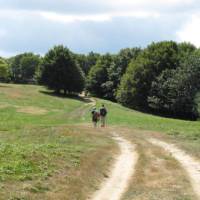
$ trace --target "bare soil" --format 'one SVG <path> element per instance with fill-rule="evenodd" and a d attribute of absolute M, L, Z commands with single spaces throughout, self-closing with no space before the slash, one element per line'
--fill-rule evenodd
<path fill-rule="evenodd" d="M 109 176 L 102 184 L 100 188 L 94 195 L 91 199 L 94 200 L 119 200 L 127 189 L 129 185 L 130 180 L 135 170 L 135 166 L 137 162 L 138 156 L 135 150 L 135 146 L 125 139 L 121 137 L 115 133 L 113 137 L 118 144 L 120 148 L 120 153 L 115 159 L 115 163 L 112 168 Z"/>

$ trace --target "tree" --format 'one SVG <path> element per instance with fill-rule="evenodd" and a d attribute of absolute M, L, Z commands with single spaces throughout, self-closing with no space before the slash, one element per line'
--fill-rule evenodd
<path fill-rule="evenodd" d="M 116 101 L 116 93 L 122 77 L 126 70 L 129 64 L 132 60 L 135 60 L 141 51 L 141 49 L 137 48 L 131 48 L 133 49 L 128 48 L 126 49 L 122 49 L 117 55 L 113 56 L 113 61 L 107 70 L 108 74 L 108 80 L 104 84 L 103 86 L 107 92 L 106 93 L 106 98 L 113 101 Z"/>
<path fill-rule="evenodd" d="M 197 108 L 195 101 L 195 97 L 200 89 L 200 57 L 195 54 L 193 54 L 183 63 L 176 69 L 170 70 L 168 69 L 162 72 L 152 84 L 151 92 L 148 98 L 149 104 L 152 108 L 160 112 L 169 114 L 176 117 L 195 119 L 198 117 L 198 113 Z"/>
<path fill-rule="evenodd" d="M 7 62 L 2 58 L 0 58 L 0 81 L 3 82 L 7 82 L 8 81 L 9 73 L 9 66 Z"/>
<path fill-rule="evenodd" d="M 90 70 L 96 63 L 100 56 L 99 54 L 92 52 L 91 51 L 88 55 L 80 54 L 74 54 L 75 58 L 77 61 L 79 65 L 85 74 L 85 75 L 89 75 L 88 74 Z"/>
<path fill-rule="evenodd" d="M 185 42 L 178 44 L 178 55 L 180 62 L 184 62 L 188 57 L 189 56 L 197 50 L 195 46 L 193 44 Z"/>
<path fill-rule="evenodd" d="M 96 65 L 97 62 L 100 57 L 100 54 L 92 52 L 90 52 L 87 56 L 86 54 L 87 60 L 87 67 L 86 74 L 88 74 L 91 68 Z"/>
<path fill-rule="evenodd" d="M 97 96 L 98 97 L 106 98 L 107 94 L 107 89 L 105 86 L 105 84 L 108 80 L 108 74 L 107 70 L 110 66 L 113 61 L 113 57 L 109 54 L 107 54 L 105 55 L 100 57 L 95 66 L 92 67 L 89 73 L 87 78 L 86 89 L 88 91 L 93 95 Z"/>
<path fill-rule="evenodd" d="M 58 94 L 62 89 L 66 95 L 67 92 L 68 93 L 78 93 L 82 91 L 84 87 L 84 76 L 83 72 L 80 68 L 75 60 L 75 59 L 72 52 L 67 48 L 60 45 L 61 46 L 56 46 L 48 52 L 45 56 L 43 60 L 42 67 L 43 71 L 42 72 L 42 77 L 41 79 L 43 84 L 47 86 L 49 88 L 55 90 Z"/>
<path fill-rule="evenodd" d="M 36 83 L 35 76 L 35 75 L 39 69 L 40 61 L 40 57 L 39 55 L 35 55 L 32 53 L 23 53 L 25 54 L 20 54 L 10 59 L 11 75 L 11 80 L 15 83 Z"/>
<path fill-rule="evenodd" d="M 91 93 L 100 97 L 114 101 L 116 100 L 116 92 L 122 76 L 126 70 L 127 67 L 131 60 L 135 59 L 137 57 L 141 50 L 138 48 L 131 48 L 133 49 L 126 48 L 128 49 L 123 49 L 116 55 L 108 55 L 110 54 L 105 55 L 99 59 L 97 65 L 91 69 L 91 71 L 88 77 L 89 79 L 87 83 L 87 87 L 86 87 Z M 95 92 L 95 90 L 97 91 L 99 92 Z M 97 80 L 94 79 L 99 79 Z"/>
<path fill-rule="evenodd" d="M 153 43 L 146 48 L 143 52 L 138 55 L 136 59 L 131 62 L 122 80 L 119 88 L 117 94 L 117 100 L 121 103 L 125 105 L 130 107 L 144 110 L 148 108 L 148 103 L 147 99 L 151 88 L 151 84 L 162 71 L 166 69 L 176 69 L 179 63 L 178 60 L 178 47 L 176 43 L 171 41 L 167 41 L 165 42 Z"/>

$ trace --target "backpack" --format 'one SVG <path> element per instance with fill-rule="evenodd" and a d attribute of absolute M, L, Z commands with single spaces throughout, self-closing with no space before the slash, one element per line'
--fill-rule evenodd
<path fill-rule="evenodd" d="M 99 119 L 100 114 L 98 112 L 94 111 L 92 111 L 92 117 L 93 121 L 98 121 Z"/>
<path fill-rule="evenodd" d="M 104 117 L 106 116 L 107 112 L 108 111 L 104 108 L 101 108 L 100 111 L 100 115 Z"/>

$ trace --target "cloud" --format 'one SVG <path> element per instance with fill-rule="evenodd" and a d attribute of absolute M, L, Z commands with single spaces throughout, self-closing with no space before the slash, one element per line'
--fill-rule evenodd
<path fill-rule="evenodd" d="M 28 14 L 24 12 L 24 16 L 16 14 L 15 18 L 9 18 L 6 20 L 2 20 L 1 26 L 7 31 L 6 37 L 1 42 L 0 48 L 6 52 L 19 52 L 32 51 L 38 53 L 45 54 L 53 45 L 62 44 L 69 47 L 73 51 L 80 53 L 86 53 L 90 51 L 94 51 L 102 53 L 109 52 L 117 52 L 122 48 L 138 46 L 144 46 L 153 41 L 172 39 L 173 36 L 171 31 L 177 28 L 175 23 L 173 23 L 174 17 L 161 18 L 153 17 L 155 18 L 147 17 L 131 17 L 124 15 L 121 17 L 113 17 L 112 20 L 98 22 L 87 20 L 84 21 L 78 20 L 74 23 L 65 22 L 63 23 L 58 23 L 58 21 L 46 19 L 37 14 L 33 14 L 34 12 Z"/>
<path fill-rule="evenodd" d="M 184 41 L 193 43 L 195 45 L 198 47 L 200 47 L 200 25 L 199 27 L 200 21 L 200 14 L 193 14 L 182 27 L 181 29 L 176 32 L 177 38 L 179 41 L 184 42 Z"/>
<path fill-rule="evenodd" d="M 76 15 L 67 15 L 51 12 L 38 12 L 39 15 L 48 20 L 63 23 L 73 23 L 78 21 L 82 22 L 86 21 L 97 22 L 111 21 L 114 18 L 119 17 L 123 17 L 142 18 L 147 18 L 151 17 L 154 18 L 159 17 L 159 13 L 153 12 L 149 12 L 136 11 L 132 12 L 114 12 L 101 14 L 97 14 L 83 15 L 84 14 Z"/>
<path fill-rule="evenodd" d="M 53 12 L 39 12 L 38 14 L 42 16 L 45 19 L 56 22 L 65 23 L 71 23 L 79 21 L 83 22 L 85 21 L 89 21 L 98 22 L 107 21 L 111 20 L 111 19 L 110 15 L 103 14 L 99 15 L 66 15 Z"/>
<path fill-rule="evenodd" d="M 193 34 L 192 38 L 196 44 L 198 40 L 196 32 L 199 23 L 197 14 L 193 17 L 194 13 L 198 13 L 200 9 L 199 0 L 107 0 L 60 0 L 56 1 L 50 0 L 0 0 L 0 55 L 9 55 L 21 52 L 30 51 L 43 54 L 47 52 L 53 45 L 64 44 L 74 51 L 81 53 L 86 53 L 93 50 L 101 53 L 108 52 L 117 52 L 121 48 L 137 46 L 145 46 L 153 41 L 168 40 L 187 40 L 191 38 L 191 34 L 189 30 L 193 30 Z"/>
<path fill-rule="evenodd" d="M 122 12 L 135 10 L 152 11 L 159 11 L 157 10 L 164 11 L 170 12 L 172 9 L 173 11 L 181 9 L 180 10 L 184 9 L 186 10 L 198 7 L 198 0 L 141 0 L 86 0 L 60 0 L 56 1 L 48 0 L 7 0 L 5 1 L 0 1 L 0 8 L 5 9 L 14 9 L 37 10 L 41 10 L 45 11 L 54 12 L 73 14 L 100 14 L 106 12 L 111 12 L 115 11 Z"/>

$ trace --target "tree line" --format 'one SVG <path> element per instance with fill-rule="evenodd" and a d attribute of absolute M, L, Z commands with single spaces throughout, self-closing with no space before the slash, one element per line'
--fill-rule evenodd
<path fill-rule="evenodd" d="M 191 119 L 196 119 L 199 117 L 197 96 L 199 96 L 200 86 L 200 50 L 190 43 L 177 43 L 173 41 L 164 41 L 153 43 L 143 49 L 138 47 L 122 49 L 118 54 L 106 54 L 102 55 L 97 53 L 91 52 L 87 55 L 74 53 L 62 45 L 56 46 L 49 50 L 44 56 L 36 55 L 32 53 L 25 53 L 6 59 L 0 57 L 0 81 L 2 82 L 42 84 L 53 90 L 57 93 L 72 94 L 76 94 L 83 91 L 94 96 L 118 102 L 125 106 L 139 110 L 180 118 Z"/>

